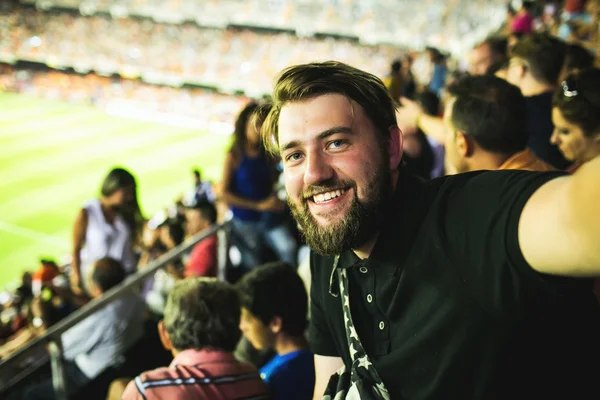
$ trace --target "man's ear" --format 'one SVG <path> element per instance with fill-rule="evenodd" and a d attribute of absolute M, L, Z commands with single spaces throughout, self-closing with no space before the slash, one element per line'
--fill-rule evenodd
<path fill-rule="evenodd" d="M 277 334 L 281 332 L 282 328 L 282 321 L 281 317 L 277 316 L 274 316 L 269 324 L 269 328 L 273 334 Z"/>
<path fill-rule="evenodd" d="M 161 342 L 166 351 L 171 351 L 173 350 L 173 346 L 171 340 L 167 331 L 165 327 L 163 319 L 158 322 L 158 331 Z"/>
<path fill-rule="evenodd" d="M 403 136 L 401 131 L 398 126 L 393 126 L 389 128 L 389 136 L 388 144 L 389 166 L 391 170 L 395 170 L 399 165 L 401 161 L 403 153 Z"/>
<path fill-rule="evenodd" d="M 464 158 L 468 158 L 472 156 L 474 152 L 475 148 L 475 144 L 472 138 L 467 134 L 461 131 L 457 131 L 455 140 L 456 142 L 456 149 L 460 155 Z"/>

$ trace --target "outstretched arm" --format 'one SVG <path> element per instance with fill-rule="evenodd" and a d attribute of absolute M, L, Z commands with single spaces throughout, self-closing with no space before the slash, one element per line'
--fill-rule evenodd
<path fill-rule="evenodd" d="M 534 270 L 547 274 L 578 277 L 600 276 L 600 156 L 584 165 L 572 176 L 555 179 L 543 185 L 531 196 L 522 212 L 519 224 L 519 243 L 525 259 Z"/>

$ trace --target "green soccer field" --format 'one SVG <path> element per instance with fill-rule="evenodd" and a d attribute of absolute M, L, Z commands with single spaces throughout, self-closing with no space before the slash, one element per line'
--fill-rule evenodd
<path fill-rule="evenodd" d="M 33 98 L 22 95 L 0 93 L 0 288 L 17 279 L 23 271 L 37 268 L 39 257 L 52 257 L 58 262 L 70 252 L 71 225 L 78 210 L 84 201 L 97 195 L 103 178 L 113 166 L 123 166 L 135 174 L 138 180 L 138 194 L 145 217 L 149 217 L 192 187 L 192 167 L 201 167 L 205 179 L 218 180 L 230 136 L 111 116 L 98 108 Z"/>

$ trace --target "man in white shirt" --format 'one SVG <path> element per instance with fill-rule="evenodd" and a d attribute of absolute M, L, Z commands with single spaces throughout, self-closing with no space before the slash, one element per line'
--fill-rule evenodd
<path fill-rule="evenodd" d="M 110 366 L 119 365 L 123 360 L 125 351 L 143 335 L 144 304 L 138 296 L 132 293 L 121 297 L 85 319 L 67 331 L 62 336 L 62 341 L 64 356 L 65 377 L 68 391 L 70 395 L 76 392 L 92 380 L 97 377 Z M 90 294 L 93 299 L 101 297 L 105 292 L 122 282 L 125 277 L 125 271 L 120 262 L 110 258 L 103 258 L 95 262 L 89 281 Z M 51 379 L 39 383 L 25 390 L 24 399 L 29 400 L 55 399 Z"/>

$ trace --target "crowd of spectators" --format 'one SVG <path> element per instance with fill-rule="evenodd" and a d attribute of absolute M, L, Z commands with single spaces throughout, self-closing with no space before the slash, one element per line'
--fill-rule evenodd
<path fill-rule="evenodd" d="M 54 100 L 93 104 L 104 109 L 124 107 L 145 112 L 162 113 L 182 117 L 189 117 L 204 123 L 218 122 L 230 124 L 236 113 L 248 100 L 245 96 L 223 94 L 213 90 L 196 88 L 178 88 L 148 84 L 139 80 L 116 77 L 110 78 L 91 73 L 83 75 L 52 70 L 18 69 L 9 65 L 0 66 L 0 88 L 6 90 Z"/>
<path fill-rule="evenodd" d="M 107 12 L 116 15 L 141 15 L 160 20 L 176 21 L 189 20 L 211 26 L 222 26 L 226 24 L 241 24 L 294 30 L 302 34 L 322 32 L 358 37 L 367 42 L 386 42 L 405 47 L 419 47 L 427 43 L 457 51 L 470 46 L 464 35 L 480 36 L 501 25 L 504 0 L 482 1 L 461 0 L 449 2 L 433 1 L 416 2 L 408 0 L 305 0 L 301 1 L 285 0 L 236 0 L 196 2 L 192 0 L 161 2 L 156 1 L 52 0 L 43 2 L 45 7 L 55 6 L 77 8 L 86 13 Z"/>
<path fill-rule="evenodd" d="M 0 17 L 0 29 L 4 34 L 0 35 L 0 56 L 43 62 L 49 65 L 73 66 L 78 71 L 118 72 L 126 76 L 154 76 L 162 74 L 176 77 L 184 82 L 199 83 L 231 90 L 243 90 L 249 94 L 264 94 L 269 92 L 275 75 L 284 67 L 313 60 L 339 59 L 351 64 L 360 66 L 378 75 L 384 74 L 390 59 L 396 56 L 398 47 L 387 45 L 364 46 L 349 40 L 301 38 L 291 34 L 260 33 L 248 30 L 229 30 L 202 28 L 190 23 L 179 25 L 155 23 L 149 20 L 129 19 L 114 19 L 104 16 L 83 17 L 69 12 L 43 13 L 33 9 L 23 9 Z"/>
<path fill-rule="evenodd" d="M 564 170 L 571 173 L 600 154 L 600 98 L 600 71 L 592 68 L 598 59 L 592 50 L 597 33 L 581 26 L 598 23 L 594 2 L 581 1 L 579 7 L 568 1 L 563 14 L 555 1 L 538 10 L 528 1 L 518 10 L 508 9 L 505 35 L 486 39 L 473 47 L 467 60 L 452 60 L 438 48 L 430 47 L 415 61 L 415 52 L 399 55 L 399 49 L 391 45 L 366 46 L 349 40 L 304 38 L 286 33 L 260 33 L 248 30 L 202 28 L 192 23 L 174 25 L 135 19 L 114 19 L 106 15 L 78 16 L 68 12 L 43 12 L 29 8 L 0 16 L 0 55 L 72 67 L 83 74 L 19 69 L 5 64 L 0 70 L 0 87 L 47 98 L 90 102 L 105 107 L 115 100 L 124 100 L 150 111 L 231 122 L 235 136 L 224 170 L 225 185 L 215 191 L 195 173 L 194 191 L 166 212 L 146 222 L 137 241 L 133 231 L 131 247 L 139 257 L 138 269 L 217 222 L 231 209 L 233 215 L 234 245 L 244 255 L 240 263 L 245 274 L 235 293 L 231 287 L 194 281 L 197 276 L 228 278 L 215 270 L 217 240 L 213 237 L 155 275 L 140 291 L 153 318 L 164 318 L 157 328 L 164 345 L 177 361 L 168 369 L 160 369 L 114 381 L 110 391 L 126 398 L 141 398 L 156 377 L 177 383 L 183 377 L 201 378 L 190 360 L 208 357 L 200 348 L 214 343 L 220 358 L 231 364 L 231 370 L 218 372 L 226 377 L 235 371 L 252 374 L 247 390 L 257 396 L 265 393 L 254 370 L 231 359 L 235 345 L 260 353 L 243 358 L 261 369 L 263 379 L 276 392 L 289 393 L 288 381 L 276 381 L 279 363 L 293 363 L 312 385 L 308 346 L 304 336 L 308 298 L 295 278 L 288 277 L 297 295 L 272 285 L 263 292 L 257 291 L 275 272 L 286 276 L 294 268 L 284 264 L 255 268 L 266 260 L 283 259 L 289 263 L 297 260 L 296 241 L 289 257 L 276 247 L 255 250 L 256 244 L 242 242 L 264 236 L 279 226 L 272 219 L 284 213 L 284 204 L 276 194 L 278 160 L 267 160 L 257 130 L 265 118 L 265 108 L 243 96 L 228 95 L 208 90 L 158 86 L 125 77 L 109 78 L 87 71 L 119 71 L 134 76 L 157 72 L 258 94 L 268 92 L 275 74 L 288 65 L 327 59 L 336 59 L 381 76 L 400 107 L 396 116 L 404 134 L 405 168 L 424 179 L 484 169 Z M 94 293 L 71 278 L 71 287 L 58 266 L 45 260 L 39 272 L 24 275 L 22 285 L 3 300 L 0 357 L 5 357 L 85 302 L 81 296 L 100 297 L 103 291 Z M 388 2 L 371 3 L 357 2 L 269 2 L 270 26 L 325 15 L 325 27 L 340 25 L 346 17 L 357 23 L 335 32 L 362 32 L 355 26 L 371 26 L 374 18 L 393 5 Z M 180 312 L 190 319 L 225 318 L 230 335 L 227 342 L 193 342 L 181 329 L 201 329 L 181 323 Z M 159 6 L 158 1 L 85 2 L 53 1 L 54 5 L 99 11 L 117 6 L 147 14 Z M 206 305 L 223 300 L 242 313 L 220 314 L 207 305 L 202 316 L 186 307 L 185 296 L 205 286 L 206 298 L 195 298 Z M 483 2 L 452 2 L 452 12 L 446 18 L 460 30 L 471 22 L 464 15 L 483 9 Z M 395 27 L 421 32 L 430 44 L 432 34 L 418 22 L 439 12 L 420 10 L 421 4 L 410 12 L 419 16 L 405 27 L 396 20 Z M 252 16 L 260 3 L 228 1 L 220 9 Z M 195 14 L 197 2 L 174 2 L 159 7 Z M 272 310 L 287 300 L 296 302 L 296 315 L 285 316 L 290 309 Z M 343 4 L 349 16 L 331 14 L 331 7 Z M 257 362 L 263 350 L 277 355 L 268 362 Z M 291 342 L 295 344 L 292 357 L 280 349 Z M 107 197 L 132 187 L 127 185 L 102 194 Z M 98 206 L 112 208 L 106 198 L 99 199 Z M 292 330 L 282 320 L 298 322 Z M 436 2 L 421 2 L 435 11 Z M 96 269 L 101 256 L 90 261 Z M 225 297 L 211 297 L 211 289 Z M 240 341 L 239 324 L 246 338 Z M 71 361 L 83 369 L 75 355 Z M 217 7 L 217 2 L 208 2 L 207 7 Z M 385 21 L 397 14 L 387 12 Z M 292 236 L 289 231 L 277 238 Z M 426 25 L 436 25 L 434 17 Z"/>

